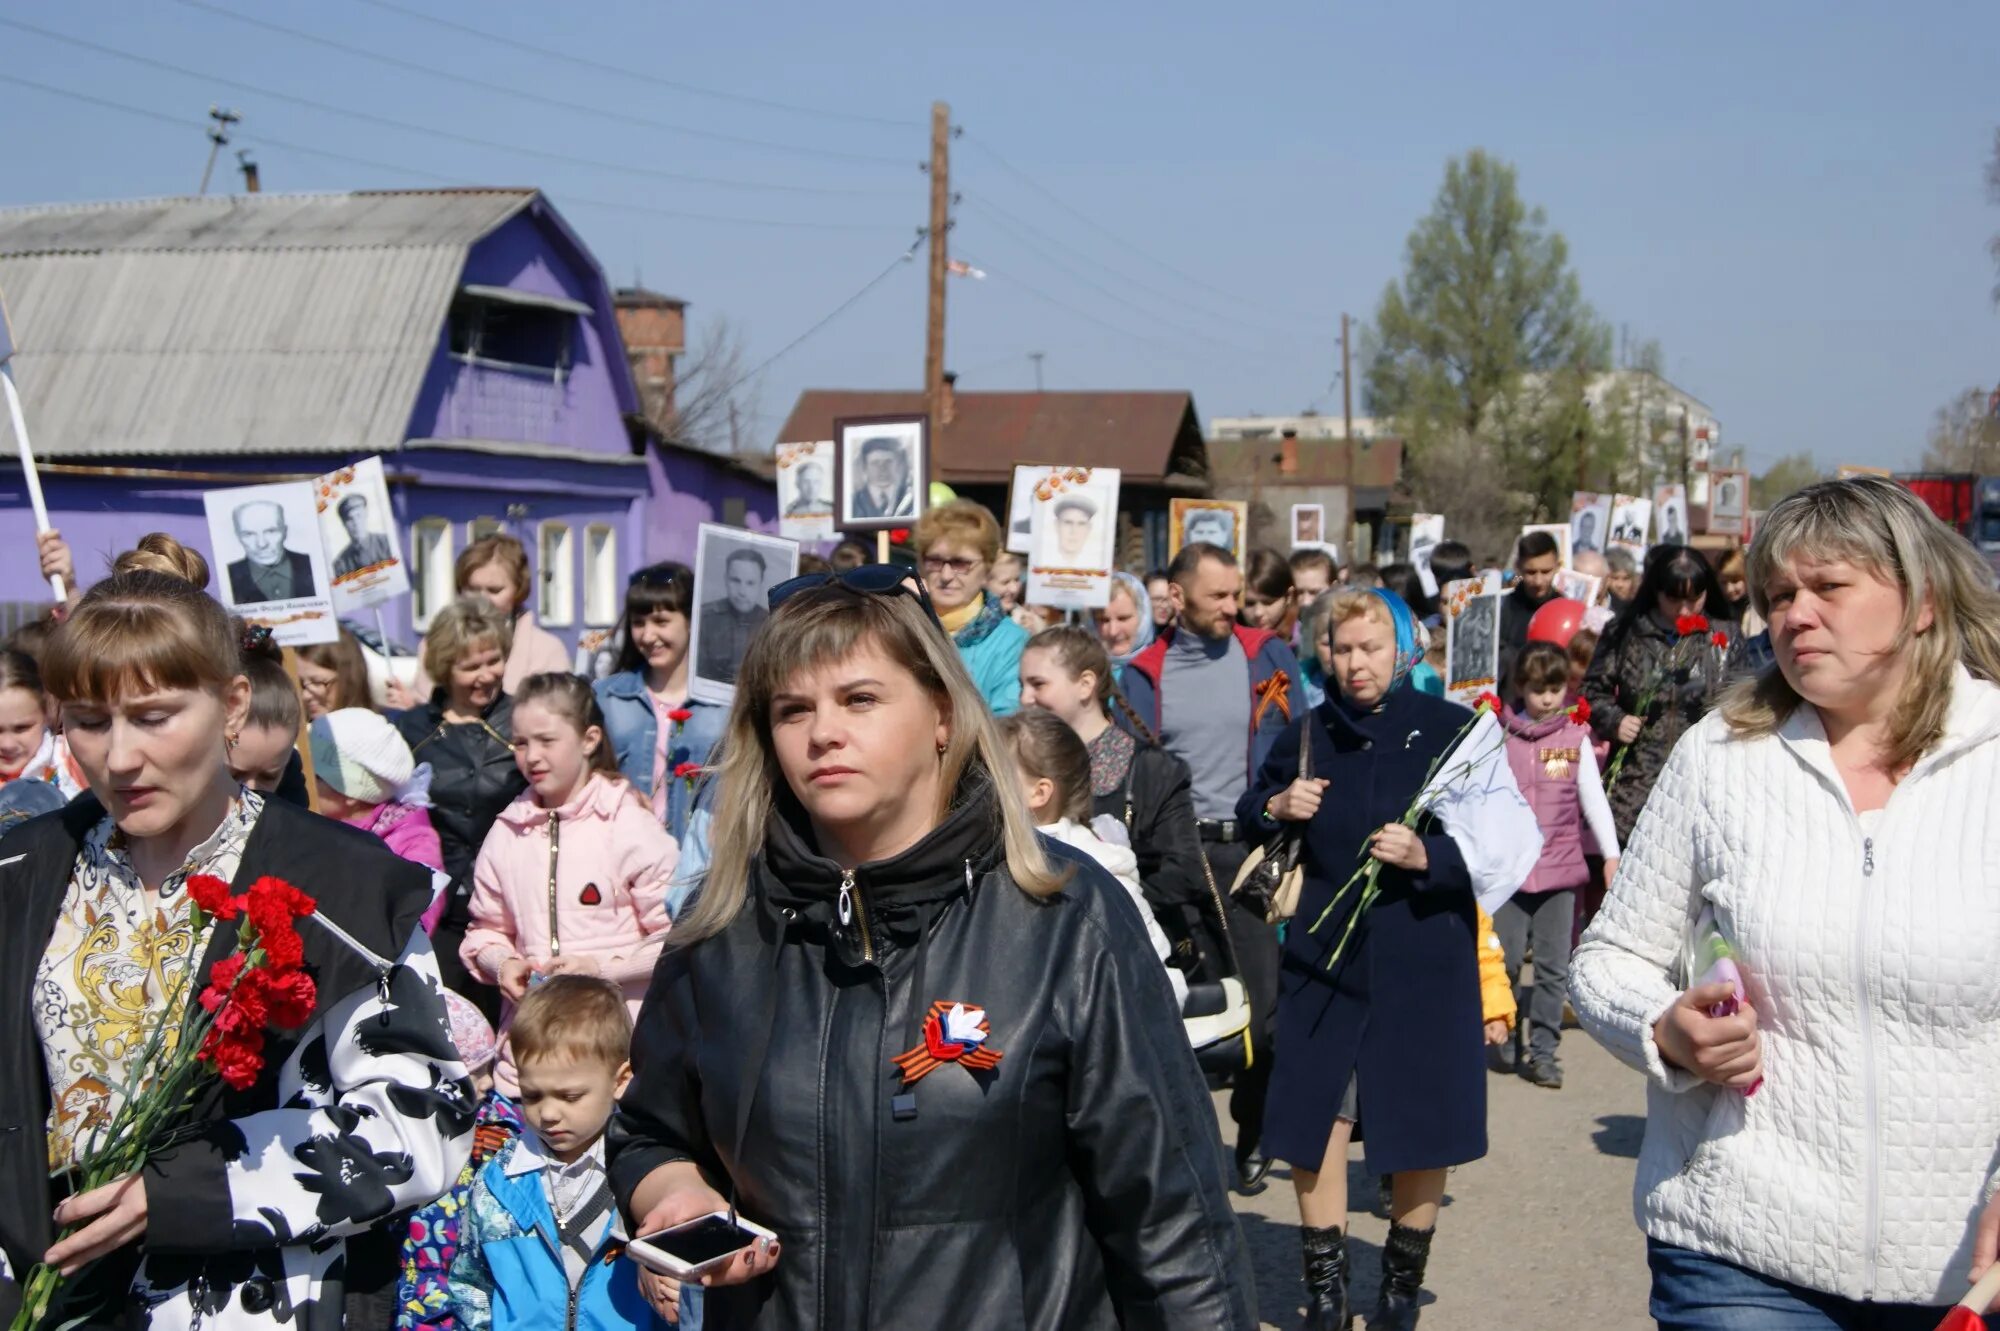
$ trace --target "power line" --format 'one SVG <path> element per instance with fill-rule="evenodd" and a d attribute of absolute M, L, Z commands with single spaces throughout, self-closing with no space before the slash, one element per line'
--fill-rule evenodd
<path fill-rule="evenodd" d="M 630 212 L 674 220 L 768 227 L 874 232 L 888 229 L 888 224 L 831 222 L 805 219 L 779 219 L 715 215 L 662 208 L 634 202 L 600 199 L 564 192 L 560 193 L 564 204 Z M 477 184 L 464 178 L 298 143 L 253 131 L 245 136 L 251 142 L 267 147 L 461 187 Z M 0 81 L 118 112 L 196 131 L 202 127 L 199 121 L 56 86 L 0 71 Z"/>
<path fill-rule="evenodd" d="M 1239 293 L 1222 288 L 1187 273 L 1141 250 L 1075 207 L 1019 169 L 992 147 L 976 136 L 966 133 L 962 136 L 1000 167 L 1058 207 L 1130 253 L 1174 277 L 1217 295 L 1248 305 L 1258 304 Z M 1310 323 L 1316 323 L 1320 316 L 1286 310 L 1288 316 Z"/>
<path fill-rule="evenodd" d="M 1219 321 L 1224 322 L 1267 336 L 1277 331 L 1271 321 L 1259 322 L 1234 316 L 1182 296 L 1176 296 L 1093 257 L 1075 246 L 1070 245 L 983 197 L 969 193 L 963 196 L 964 202 L 984 213 L 1005 229 L 1018 228 L 1067 253 L 1098 270 L 1122 281 L 1173 308 L 1185 308 Z M 1016 234 L 1017 242 L 1028 244 Z"/>
<path fill-rule="evenodd" d="M 728 384 L 719 394 L 725 398 L 741 385 L 759 374 L 844 313 L 904 265 L 912 262 L 927 235 L 921 228 L 916 240 L 888 266 L 830 312 L 763 361 Z"/>
<path fill-rule="evenodd" d="M 1183 354 L 1187 348 L 1123 327 L 1070 305 L 1016 276 L 1008 274 L 1002 269 L 996 269 L 961 249 L 957 253 L 957 257 L 1020 289 L 1045 303 L 1070 315 L 1137 342 L 1145 343 Z"/>
<path fill-rule="evenodd" d="M 547 59 L 552 59 L 593 71 L 615 75 L 681 93 L 818 118 L 906 130 L 924 128 L 921 121 L 802 106 L 749 95 L 701 87 L 666 78 L 655 73 L 552 50 L 504 36 L 496 32 L 424 13 L 387 0 L 358 0 L 364 4 L 466 36 Z"/>
<path fill-rule="evenodd" d="M 646 177 L 684 184 L 696 184 L 743 190 L 842 195 L 875 193 L 842 188 L 748 182 L 696 176 L 497 141 L 382 116 L 207 73 L 1 16 L 0 24 L 56 42 L 152 68 L 368 124 L 424 135 L 449 142 L 560 163 L 585 166 L 613 173 Z"/>
<path fill-rule="evenodd" d="M 537 104 L 677 134 L 786 154 L 905 166 L 908 158 L 810 147 L 682 125 L 622 111 L 572 102 L 500 83 L 480 79 L 364 48 L 242 13 L 205 0 L 175 0 L 179 4 L 407 72 Z"/>

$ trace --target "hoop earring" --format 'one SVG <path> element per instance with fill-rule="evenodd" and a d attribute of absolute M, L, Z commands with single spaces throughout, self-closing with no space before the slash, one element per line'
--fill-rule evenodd
<path fill-rule="evenodd" d="M 225 745 L 227 750 L 232 751 L 237 747 L 240 737 L 239 732 L 233 731 L 225 732 Z"/>

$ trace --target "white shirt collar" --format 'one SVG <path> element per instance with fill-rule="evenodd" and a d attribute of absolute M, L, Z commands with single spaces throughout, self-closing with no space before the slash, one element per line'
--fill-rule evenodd
<path fill-rule="evenodd" d="M 606 1166 L 605 1135 L 601 1132 L 591 1146 L 574 1161 L 564 1164 L 556 1160 L 552 1154 L 545 1153 L 539 1134 L 531 1128 L 519 1136 L 504 1171 L 510 1178 L 541 1171 L 552 1166 L 554 1175 L 574 1179 L 592 1171 L 603 1172 Z"/>

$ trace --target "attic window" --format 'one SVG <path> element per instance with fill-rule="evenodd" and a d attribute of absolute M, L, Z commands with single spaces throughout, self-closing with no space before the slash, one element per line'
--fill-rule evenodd
<path fill-rule="evenodd" d="M 589 310 L 577 302 L 513 292 L 504 288 L 466 287 L 457 294 L 450 310 L 449 329 L 452 354 L 470 360 L 563 376 L 571 366 L 573 331 L 578 310 Z"/>

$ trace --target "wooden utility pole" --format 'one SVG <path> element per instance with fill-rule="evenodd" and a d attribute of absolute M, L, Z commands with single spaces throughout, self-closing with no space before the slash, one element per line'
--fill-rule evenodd
<path fill-rule="evenodd" d="M 925 377 L 925 400 L 934 457 L 937 431 L 941 423 L 945 346 L 946 288 L 948 256 L 947 239 L 950 206 L 949 163 L 950 118 L 948 105 L 940 101 L 933 104 L 930 166 L 929 279 Z"/>
<path fill-rule="evenodd" d="M 1350 317 L 1344 312 L 1341 317 L 1341 340 L 1344 434 L 1345 440 L 1351 450 L 1353 442 L 1350 340 L 1349 342 Z"/>

